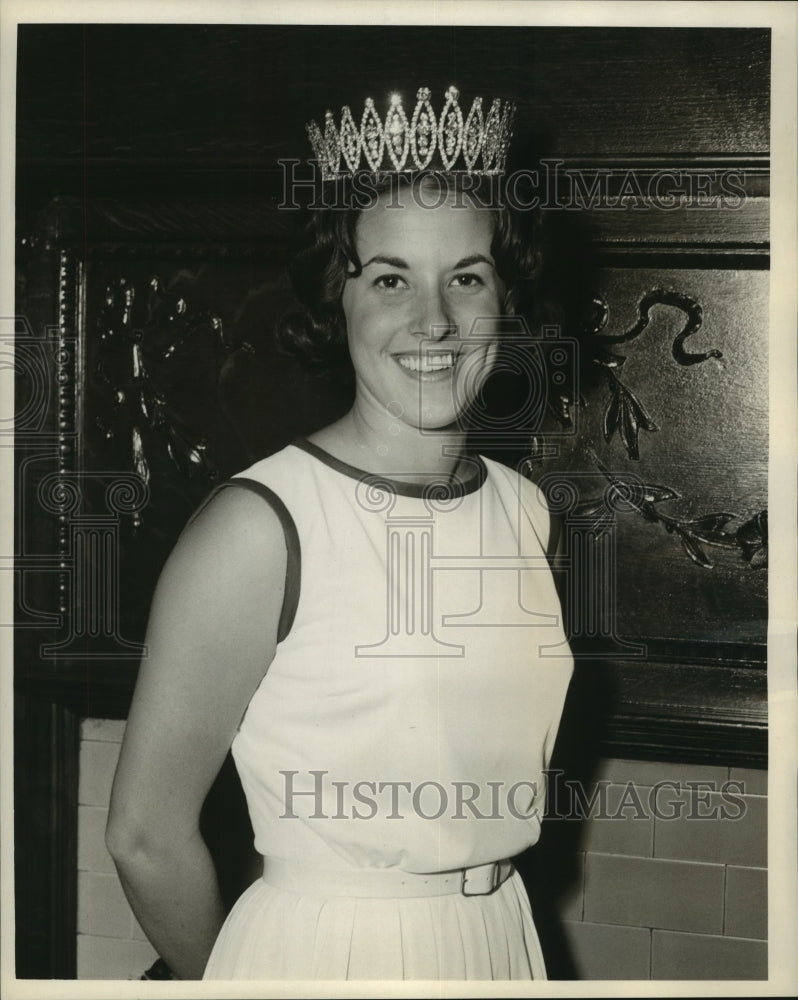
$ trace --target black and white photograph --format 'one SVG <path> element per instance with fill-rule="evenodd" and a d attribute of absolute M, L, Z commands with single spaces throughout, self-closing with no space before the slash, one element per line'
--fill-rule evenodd
<path fill-rule="evenodd" d="M 619 4 L 392 4 L 56 4 L 10 3 L 3 18 L 3 416 L 3 991 L 10 997 L 57 980 L 60 996 L 162 996 L 166 980 L 187 996 L 590 995 L 614 987 L 649 995 L 783 995 L 796 985 L 795 441 L 795 323 L 794 240 L 795 4 Z"/>

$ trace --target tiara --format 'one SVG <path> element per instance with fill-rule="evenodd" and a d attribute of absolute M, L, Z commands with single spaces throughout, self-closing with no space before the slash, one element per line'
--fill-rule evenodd
<path fill-rule="evenodd" d="M 325 181 L 364 170 L 376 173 L 433 170 L 454 173 L 496 175 L 504 173 L 516 107 L 513 102 L 494 99 L 486 116 L 482 113 L 483 98 L 476 96 L 465 120 L 459 104 L 459 90 L 452 85 L 445 93 L 446 101 L 438 117 L 430 101 L 431 91 L 425 87 L 418 88 L 415 109 L 409 119 L 399 94 L 392 94 L 384 123 L 380 118 L 372 98 L 366 99 L 358 128 L 348 105 L 342 108 L 339 128 L 330 109 L 326 112 L 323 132 L 314 119 L 305 126 Z"/>

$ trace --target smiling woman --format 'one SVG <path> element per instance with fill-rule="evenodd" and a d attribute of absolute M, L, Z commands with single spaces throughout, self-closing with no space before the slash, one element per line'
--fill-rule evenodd
<path fill-rule="evenodd" d="M 317 364 L 342 364 L 354 374 L 354 403 L 341 419 L 256 464 L 212 496 L 183 534 L 159 582 L 148 630 L 149 655 L 142 665 L 113 792 L 107 839 L 133 908 L 152 942 L 180 976 L 214 979 L 545 979 L 545 968 L 525 889 L 510 860 L 539 839 L 548 766 L 573 666 L 547 555 L 552 534 L 546 502 L 517 471 L 468 451 L 469 414 L 500 350 L 504 325 L 536 271 L 537 255 L 508 208 L 480 198 L 481 172 L 453 170 L 454 157 L 440 169 L 395 173 L 375 183 L 373 203 L 317 210 L 290 271 L 302 311 L 283 322 L 282 339 Z M 225 919 L 212 865 L 198 828 L 199 808 L 230 747 L 248 802 L 263 872 Z M 412 126 L 413 148 L 424 136 Z"/>
<path fill-rule="evenodd" d="M 494 224 L 493 216 L 469 203 L 455 204 L 453 193 L 444 204 L 429 209 L 417 198 L 409 196 L 397 203 L 384 193 L 373 207 L 365 211 L 356 228 L 355 256 L 347 273 L 341 301 L 346 325 L 348 350 L 354 368 L 356 387 L 355 406 L 343 420 L 318 435 L 318 443 L 334 448 L 337 442 L 339 457 L 358 465 L 367 454 L 366 466 L 380 472 L 394 472 L 422 462 L 421 474 L 445 471 L 442 466 L 441 434 L 464 435 L 464 416 L 495 361 L 504 288 L 492 255 Z M 406 193 L 419 192 L 423 186 L 413 185 Z"/>
<path fill-rule="evenodd" d="M 464 437 L 470 408 L 494 365 L 504 319 L 526 303 L 541 260 L 532 238 L 535 228 L 506 205 L 500 178 L 457 173 L 386 174 L 372 184 L 373 202 L 368 208 L 341 208 L 355 202 L 357 189 L 344 178 L 331 196 L 332 207 L 317 211 L 306 228 L 291 270 L 295 294 L 305 310 L 283 319 L 281 343 L 311 367 L 352 369 L 357 387 L 354 408 L 342 422 L 316 435 L 320 444 L 339 434 L 358 443 L 354 450 L 342 441 L 349 460 L 360 461 L 365 447 L 376 470 L 392 472 L 429 457 L 427 472 L 438 471 L 443 431 Z M 438 430 L 437 437 L 424 440 L 423 431 Z M 422 432 L 411 437 L 401 429 L 406 426 Z"/>
<path fill-rule="evenodd" d="M 353 273 L 346 282 L 342 303 L 347 322 L 348 343 L 357 381 L 356 405 L 360 422 L 372 425 L 389 406 L 401 407 L 404 422 L 415 428 L 440 429 L 457 425 L 457 417 L 473 402 L 464 390 L 463 370 L 476 369 L 486 377 L 496 357 L 496 344 L 484 334 L 497 331 L 502 289 L 491 253 L 493 220 L 472 206 L 445 205 L 431 210 L 412 200 L 399 212 L 389 209 L 384 198 L 361 220 L 357 232 L 357 255 L 364 260 L 360 274 Z M 472 334 L 479 318 L 486 318 L 492 328 L 476 339 Z M 479 380 L 467 380 L 472 392 L 479 388 Z"/>

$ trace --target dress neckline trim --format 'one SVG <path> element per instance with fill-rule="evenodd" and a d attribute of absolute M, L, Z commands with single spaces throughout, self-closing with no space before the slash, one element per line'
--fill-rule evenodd
<path fill-rule="evenodd" d="M 344 462 L 302 436 L 291 441 L 292 445 L 304 451 L 332 469 L 350 478 L 387 489 L 399 495 L 420 498 L 443 498 L 439 495 L 444 491 L 446 498 L 461 497 L 475 492 L 481 488 L 487 476 L 487 468 L 482 458 L 476 455 L 468 456 L 464 460 L 477 469 L 466 481 L 457 476 L 436 478 L 425 484 L 404 482 L 392 478 L 386 474 L 370 472 Z"/>

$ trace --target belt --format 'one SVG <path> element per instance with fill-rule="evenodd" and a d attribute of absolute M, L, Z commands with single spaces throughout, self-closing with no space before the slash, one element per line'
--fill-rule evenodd
<path fill-rule="evenodd" d="M 262 880 L 274 887 L 298 892 L 356 897 L 409 897 L 436 896 L 459 893 L 468 896 L 491 894 L 515 871 L 512 862 L 508 860 L 444 872 L 426 873 L 408 873 L 397 869 L 355 868 L 348 870 L 331 870 L 265 857 Z"/>

